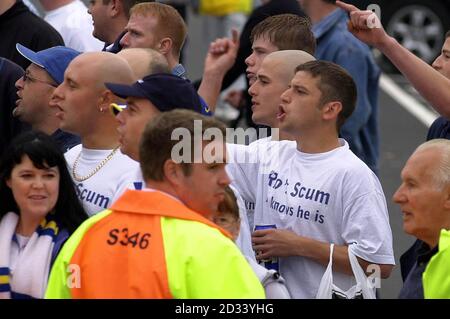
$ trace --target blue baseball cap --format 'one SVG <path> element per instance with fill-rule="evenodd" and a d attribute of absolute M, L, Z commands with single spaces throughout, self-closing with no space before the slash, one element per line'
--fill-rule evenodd
<path fill-rule="evenodd" d="M 58 85 L 62 83 L 64 79 L 64 73 L 70 62 L 77 56 L 81 53 L 73 49 L 67 47 L 61 46 L 57 46 L 36 52 L 33 51 L 18 43 L 17 42 L 16 49 L 20 54 L 31 62 L 46 70 L 46 71 Z"/>
<path fill-rule="evenodd" d="M 174 75 L 165 73 L 158 73 L 156 74 L 149 75 L 131 85 L 127 85 L 110 83 L 105 83 L 105 86 L 116 95 L 122 98 L 132 97 L 136 97 L 148 99 L 159 111 L 164 112 L 176 109 L 186 109 L 201 113 L 202 111 L 202 105 L 199 96 L 191 82 Z"/>

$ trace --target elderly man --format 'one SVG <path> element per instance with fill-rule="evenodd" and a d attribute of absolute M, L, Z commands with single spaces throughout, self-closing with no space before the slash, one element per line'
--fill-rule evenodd
<path fill-rule="evenodd" d="M 400 207 L 403 214 L 403 227 L 405 232 L 414 236 L 422 241 L 416 261 L 409 273 L 400 292 L 399 298 L 423 298 L 422 275 L 429 261 L 438 251 L 439 236 L 442 229 L 450 229 L 450 175 L 449 168 L 450 141 L 442 139 L 435 139 L 420 145 L 410 157 L 401 173 L 402 183 L 392 198 Z"/>

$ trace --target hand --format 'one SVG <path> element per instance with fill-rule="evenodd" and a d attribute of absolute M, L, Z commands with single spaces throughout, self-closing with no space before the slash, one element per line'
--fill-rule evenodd
<path fill-rule="evenodd" d="M 348 24 L 348 29 L 353 35 L 366 44 L 374 46 L 378 48 L 381 46 L 390 38 L 385 31 L 377 15 L 373 11 L 367 10 L 363 11 L 352 5 L 345 3 L 341 1 L 336 1 L 336 5 L 349 13 L 350 20 Z"/>
<path fill-rule="evenodd" d="M 232 32 L 232 38 L 224 38 L 218 39 L 211 43 L 205 60 L 205 64 L 204 73 L 209 73 L 224 75 L 234 64 L 236 59 L 237 53 L 239 46 L 239 34 L 237 30 L 233 29 Z"/>
<path fill-rule="evenodd" d="M 282 257 L 293 256 L 297 255 L 297 246 L 299 241 L 302 237 L 299 236 L 293 232 L 288 230 L 278 229 L 266 229 L 253 232 L 252 237 L 252 243 L 254 251 L 257 252 L 256 255 L 257 260 L 265 259 L 269 259 L 273 257 Z"/>
<path fill-rule="evenodd" d="M 240 109 L 243 105 L 243 101 L 244 95 L 242 90 L 230 90 L 224 100 L 232 106 L 237 109 Z"/>

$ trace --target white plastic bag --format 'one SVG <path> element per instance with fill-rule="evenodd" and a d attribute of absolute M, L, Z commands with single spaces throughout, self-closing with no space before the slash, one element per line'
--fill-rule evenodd
<path fill-rule="evenodd" d="M 333 276 L 332 269 L 334 244 L 330 244 L 330 256 L 328 265 L 321 280 L 316 298 L 319 299 L 376 299 L 375 288 L 369 287 L 369 282 L 355 255 L 351 252 L 351 246 L 348 247 L 348 253 L 351 266 L 356 282 L 356 284 L 346 291 L 344 291 L 335 285 L 333 283 Z"/>

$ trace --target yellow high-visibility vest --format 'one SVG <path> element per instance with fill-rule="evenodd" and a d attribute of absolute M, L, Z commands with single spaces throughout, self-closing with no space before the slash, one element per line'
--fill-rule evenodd
<path fill-rule="evenodd" d="M 433 256 L 428 264 L 424 273 L 423 274 L 423 279 L 424 297 L 427 299 L 450 299 L 450 232 L 442 228 L 439 243 L 439 252 Z"/>
<path fill-rule="evenodd" d="M 201 215 L 196 213 L 177 200 L 164 193 L 128 190 L 115 202 L 111 208 L 92 217 L 81 225 L 65 244 L 52 269 L 45 298 L 109 298 L 166 298 L 187 299 L 197 298 L 228 299 L 240 299 L 265 298 L 264 290 L 254 272 L 227 233 Z"/>

